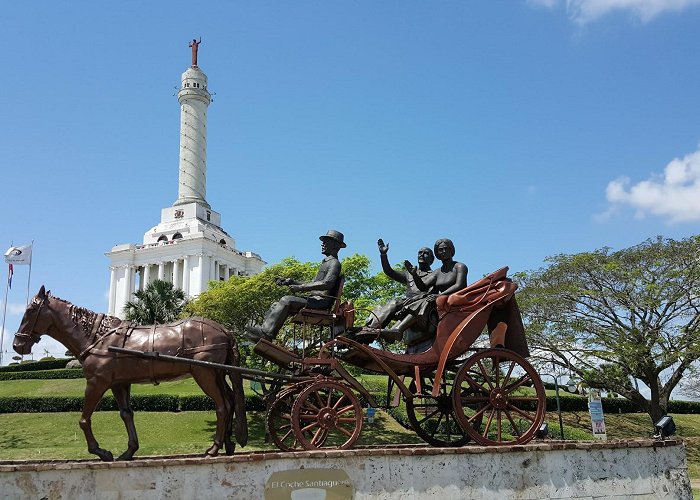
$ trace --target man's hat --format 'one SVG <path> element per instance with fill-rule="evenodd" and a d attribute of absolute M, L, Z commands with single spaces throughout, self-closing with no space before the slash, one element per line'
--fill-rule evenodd
<path fill-rule="evenodd" d="M 341 248 L 345 248 L 347 246 L 344 242 L 344 236 L 341 232 L 334 230 L 329 230 L 326 234 L 319 237 L 320 240 L 326 239 L 330 239 L 334 240 L 340 244 Z"/>

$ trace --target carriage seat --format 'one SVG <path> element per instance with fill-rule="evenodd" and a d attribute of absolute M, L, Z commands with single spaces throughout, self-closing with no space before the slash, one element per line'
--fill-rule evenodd
<path fill-rule="evenodd" d="M 318 309 L 306 307 L 302 308 L 290 321 L 295 324 L 311 326 L 328 327 L 334 329 L 344 330 L 351 327 L 354 323 L 355 313 L 354 306 L 352 301 L 342 301 L 342 294 L 344 286 L 345 278 L 342 274 L 338 280 L 337 288 L 334 292 L 333 296 L 335 299 L 330 309 Z"/>

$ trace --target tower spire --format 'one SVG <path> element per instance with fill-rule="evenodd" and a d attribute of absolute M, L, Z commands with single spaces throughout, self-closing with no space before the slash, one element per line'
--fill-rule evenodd
<path fill-rule="evenodd" d="M 182 74 L 178 100 L 181 106 L 180 127 L 180 144 L 178 197 L 172 206 L 178 206 L 194 202 L 210 209 L 210 205 L 206 201 L 206 168 L 207 110 L 211 100 L 211 94 L 207 91 L 208 81 L 207 77 L 197 65 L 198 46 L 201 42 L 201 36 L 199 41 L 193 40 L 189 46 L 192 48 L 192 66 Z"/>

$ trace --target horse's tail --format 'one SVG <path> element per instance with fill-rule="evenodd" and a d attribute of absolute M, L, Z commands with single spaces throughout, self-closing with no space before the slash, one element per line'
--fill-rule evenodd
<path fill-rule="evenodd" d="M 248 439 L 248 429 L 245 405 L 245 400 L 242 375 L 236 371 L 227 371 L 230 379 L 233 391 L 233 403 L 234 415 L 233 428 L 236 440 L 241 446 L 246 446 Z M 240 366 L 239 363 L 240 355 L 236 343 L 235 338 L 232 337 L 230 352 L 230 364 L 236 367 Z"/>

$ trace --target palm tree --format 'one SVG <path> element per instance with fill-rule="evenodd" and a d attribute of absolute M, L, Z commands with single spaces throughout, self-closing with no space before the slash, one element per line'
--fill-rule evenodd
<path fill-rule="evenodd" d="M 187 302 L 184 292 L 180 289 L 174 287 L 172 283 L 161 280 L 154 280 L 143 289 L 139 290 L 134 293 L 135 300 L 126 303 L 124 309 L 126 319 L 139 325 L 150 324 L 161 324 L 171 322 L 175 320 L 183 309 Z"/>

